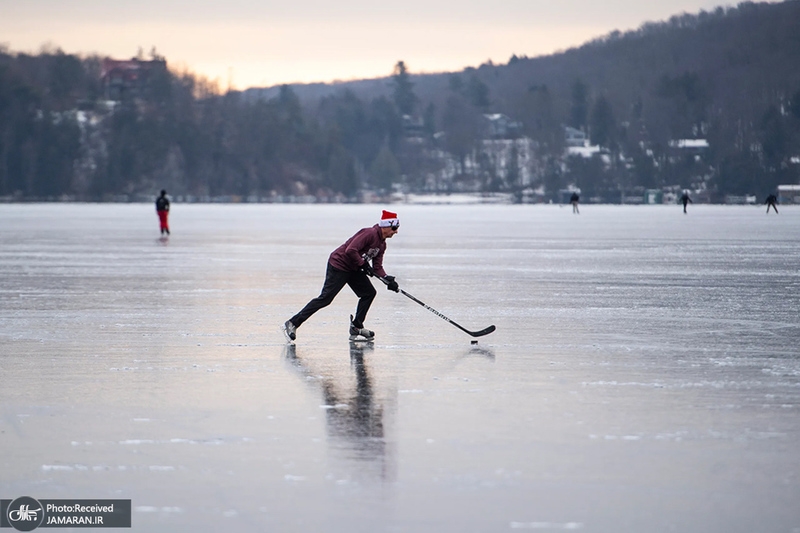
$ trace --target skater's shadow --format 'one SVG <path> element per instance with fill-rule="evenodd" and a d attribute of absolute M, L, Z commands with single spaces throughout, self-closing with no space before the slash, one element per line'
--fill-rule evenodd
<path fill-rule="evenodd" d="M 470 349 L 462 358 L 471 357 L 478 357 L 485 358 L 486 360 L 495 361 L 495 352 L 489 348 L 485 348 L 474 346 L 473 345 Z"/>
<path fill-rule="evenodd" d="M 392 477 L 393 470 L 387 457 L 387 442 L 384 426 L 384 408 L 376 397 L 369 369 L 363 358 L 374 350 L 373 344 L 350 343 L 349 357 L 352 375 L 345 379 L 320 372 L 316 369 L 311 357 L 305 358 L 299 354 L 296 345 L 287 345 L 285 349 L 285 358 L 313 386 L 321 391 L 324 402 L 326 421 L 326 429 L 332 449 L 349 460 L 357 462 L 361 473 L 367 472 L 385 481 Z"/>

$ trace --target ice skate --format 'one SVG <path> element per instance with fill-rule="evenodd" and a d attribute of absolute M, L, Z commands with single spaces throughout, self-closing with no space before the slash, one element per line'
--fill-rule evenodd
<path fill-rule="evenodd" d="M 281 328 L 288 342 L 293 343 L 296 339 L 296 326 L 288 319 Z"/>
<path fill-rule="evenodd" d="M 374 332 L 363 327 L 359 328 L 353 322 L 353 318 L 351 314 L 351 321 L 349 330 L 350 334 L 349 340 L 356 342 L 369 342 L 373 341 L 375 336 Z"/>

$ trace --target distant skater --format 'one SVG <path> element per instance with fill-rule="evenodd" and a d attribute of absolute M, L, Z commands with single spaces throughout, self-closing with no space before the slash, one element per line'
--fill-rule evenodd
<path fill-rule="evenodd" d="M 687 212 L 687 203 L 693 203 L 693 202 L 689 196 L 688 191 L 684 191 L 681 197 L 680 196 L 680 201 L 683 205 L 683 211 L 685 215 Z"/>
<path fill-rule="evenodd" d="M 573 192 L 570 199 L 573 209 L 573 214 L 579 214 L 579 210 L 578 206 L 579 202 L 579 196 L 577 192 Z"/>
<path fill-rule="evenodd" d="M 764 203 L 768 205 L 766 212 L 768 215 L 771 206 L 774 209 L 776 214 L 778 214 L 778 211 L 776 205 L 777 201 L 777 197 L 773 194 L 769 194 Z"/>
<path fill-rule="evenodd" d="M 160 230 L 162 235 L 165 233 L 170 236 L 170 232 L 168 224 L 168 218 L 170 207 L 170 202 L 166 195 L 166 190 L 161 190 L 160 195 L 155 202 L 156 208 L 160 223 Z"/>
<path fill-rule="evenodd" d="M 388 276 L 382 265 L 387 239 L 391 238 L 399 231 L 399 220 L 396 214 L 384 210 L 380 222 L 371 227 L 363 228 L 330 254 L 324 284 L 320 295 L 311 301 L 297 314 L 285 322 L 282 328 L 288 341 L 292 342 L 296 340 L 296 330 L 317 311 L 329 305 L 344 286 L 348 285 L 359 298 L 355 316 L 350 315 L 350 341 L 374 341 L 374 332 L 364 328 L 364 321 L 377 292 L 367 276 L 377 276 L 386 281 L 388 289 L 399 293 L 399 287 L 393 276 Z"/>

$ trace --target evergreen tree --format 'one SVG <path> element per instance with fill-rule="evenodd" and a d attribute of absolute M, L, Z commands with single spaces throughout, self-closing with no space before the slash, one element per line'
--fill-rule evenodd
<path fill-rule="evenodd" d="M 384 145 L 373 162 L 370 167 L 370 173 L 372 176 L 375 187 L 385 192 L 391 192 L 392 184 L 398 181 L 401 175 L 401 169 L 398 160 L 388 146 Z"/>
<path fill-rule="evenodd" d="M 477 114 L 472 107 L 468 105 L 462 97 L 456 96 L 450 96 L 447 101 L 443 119 L 443 125 L 445 136 L 445 145 L 447 150 L 457 158 L 460 164 L 460 172 L 463 176 L 466 172 L 466 159 L 472 153 L 478 138 L 479 123 Z"/>
<path fill-rule="evenodd" d="M 579 79 L 573 83 L 571 92 L 572 102 L 570 113 L 570 120 L 569 124 L 576 129 L 585 130 L 587 125 L 587 121 L 589 105 L 588 86 Z"/>
<path fill-rule="evenodd" d="M 412 90 L 414 85 L 410 80 L 410 76 L 403 61 L 399 61 L 395 66 L 392 78 L 393 86 L 393 95 L 395 104 L 402 115 L 412 115 L 417 101 L 417 97 Z"/>
<path fill-rule="evenodd" d="M 611 106 L 609 102 L 604 96 L 600 96 L 595 102 L 592 111 L 590 125 L 591 140 L 593 144 L 609 148 L 615 148 L 616 124 Z"/>
<path fill-rule="evenodd" d="M 474 71 L 470 75 L 466 89 L 469 98 L 473 106 L 480 109 L 485 110 L 490 106 L 489 93 L 489 88 L 477 75 Z"/>

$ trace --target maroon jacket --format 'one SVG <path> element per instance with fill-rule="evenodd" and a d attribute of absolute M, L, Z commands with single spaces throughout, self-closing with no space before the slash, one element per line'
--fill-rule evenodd
<path fill-rule="evenodd" d="M 386 273 L 382 266 L 383 257 L 386 247 L 386 241 L 382 237 L 382 231 L 378 224 L 371 227 L 362 229 L 331 253 L 328 264 L 339 270 L 346 271 L 356 271 L 364 264 L 365 260 L 372 259 L 372 266 L 377 276 L 385 277 Z"/>

